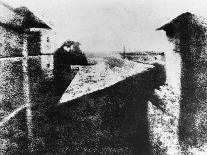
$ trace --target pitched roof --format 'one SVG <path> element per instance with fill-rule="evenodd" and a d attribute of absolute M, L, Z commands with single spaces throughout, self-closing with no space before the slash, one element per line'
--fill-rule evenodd
<path fill-rule="evenodd" d="M 10 6 L 0 1 L 1 9 L 3 9 L 4 15 L 0 15 L 0 25 L 6 27 L 8 27 L 14 29 L 18 29 L 23 30 L 29 28 L 38 28 L 51 29 L 51 27 L 29 10 L 28 8 L 24 7 L 13 8 Z"/>
<path fill-rule="evenodd" d="M 188 12 L 187 12 L 178 16 L 166 24 L 155 30 L 163 30 L 165 31 L 168 38 L 173 38 L 177 36 L 175 34 L 183 32 L 186 33 L 185 35 L 192 33 L 195 34 L 195 32 L 200 33 L 200 31 L 206 31 L 207 29 L 207 20 L 204 18 Z"/>
<path fill-rule="evenodd" d="M 16 9 L 15 7 L 14 12 L 23 17 L 22 27 L 25 28 L 42 28 L 51 29 L 46 23 L 32 13 L 28 8 L 24 7 L 19 7 L 17 8 Z"/>
<path fill-rule="evenodd" d="M 162 26 L 156 29 L 157 30 L 167 30 L 165 29 L 169 27 L 167 26 L 174 25 L 180 25 L 181 23 L 182 21 L 182 23 L 188 20 L 192 20 L 192 18 L 196 15 L 189 13 L 191 12 L 186 12 L 184 13 L 183 13 L 172 20 L 166 24 L 165 24 Z"/>

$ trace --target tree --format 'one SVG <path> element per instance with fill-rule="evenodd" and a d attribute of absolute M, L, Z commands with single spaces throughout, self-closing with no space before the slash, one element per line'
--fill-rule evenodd
<path fill-rule="evenodd" d="M 78 42 L 70 40 L 66 40 L 62 45 L 55 53 L 55 59 L 56 65 L 60 66 L 77 65 L 88 65 L 88 62 L 86 57 L 84 53 L 81 51 L 80 46 L 81 44 Z"/>

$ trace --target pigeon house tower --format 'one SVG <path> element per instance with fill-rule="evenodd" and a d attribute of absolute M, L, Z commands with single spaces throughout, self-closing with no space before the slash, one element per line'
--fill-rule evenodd
<path fill-rule="evenodd" d="M 179 138 L 182 148 L 196 147 L 203 146 L 207 143 L 206 133 L 207 129 L 207 91 L 206 87 L 207 81 L 207 75 L 206 77 L 207 69 L 207 22 L 202 18 L 188 12 L 186 12 L 177 17 L 170 22 L 157 29 L 160 30 L 164 30 L 166 33 L 169 42 L 173 45 L 173 49 L 165 54 L 172 53 L 172 59 L 167 59 L 167 68 L 171 68 L 174 72 L 179 74 L 169 74 L 167 75 L 169 78 L 178 80 L 181 85 L 180 90 L 181 94 L 180 103 L 179 133 Z M 181 61 L 174 61 L 174 63 L 170 60 L 179 60 Z M 176 68 L 176 63 L 180 66 Z"/>

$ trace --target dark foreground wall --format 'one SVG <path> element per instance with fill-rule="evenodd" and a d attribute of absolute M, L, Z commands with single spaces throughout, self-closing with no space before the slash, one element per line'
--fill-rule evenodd
<path fill-rule="evenodd" d="M 35 139 L 35 133 L 37 129 L 33 128 L 33 124 L 36 124 L 33 121 L 33 116 L 43 119 L 39 122 L 44 124 L 44 117 L 46 112 L 49 108 L 54 106 L 60 99 L 62 94 L 69 84 L 73 78 L 75 74 L 73 71 L 67 72 L 67 80 L 62 81 L 58 81 L 54 78 L 53 73 L 53 65 L 54 67 L 53 55 L 43 55 L 39 56 L 29 56 L 27 60 L 23 57 L 3 58 L 0 59 L 0 69 L 1 73 L 0 78 L 0 89 L 1 93 L 0 104 L 0 154 L 23 154 L 27 153 L 34 148 L 34 152 L 37 145 L 44 145 L 44 141 L 41 135 Z"/>

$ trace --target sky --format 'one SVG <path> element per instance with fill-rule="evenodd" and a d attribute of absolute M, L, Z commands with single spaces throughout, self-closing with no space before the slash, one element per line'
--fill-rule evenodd
<path fill-rule="evenodd" d="M 164 32 L 154 30 L 157 28 L 168 22 L 180 14 L 188 11 L 207 18 L 207 13 L 206 8 L 207 4 L 207 0 L 2 0 L 13 7 L 26 6 L 35 13 L 35 12 L 43 16 L 53 23 L 57 36 L 57 44 L 61 43 L 68 39 L 81 42 L 81 49 L 86 52 L 107 52 L 123 50 L 123 46 L 125 46 L 127 51 L 163 51 L 167 50 L 167 40 Z"/>

